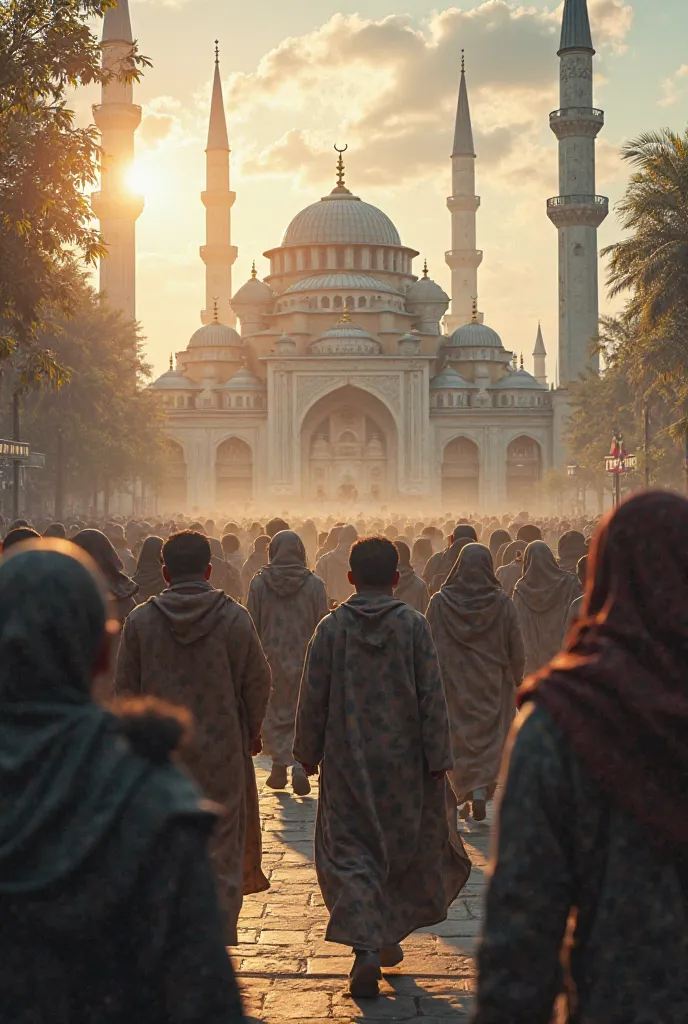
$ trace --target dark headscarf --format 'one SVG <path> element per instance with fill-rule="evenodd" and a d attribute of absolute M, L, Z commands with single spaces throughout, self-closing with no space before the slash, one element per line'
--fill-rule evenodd
<path fill-rule="evenodd" d="M 131 803 L 141 807 L 117 865 L 123 881 L 133 882 L 138 865 L 167 818 L 176 812 L 198 813 L 200 802 L 195 786 L 168 763 L 162 768 L 135 754 L 122 737 L 117 719 L 91 701 L 90 690 L 94 659 L 103 639 L 106 616 L 104 600 L 90 567 L 90 560 L 66 542 L 48 540 L 3 559 L 0 568 L 0 894 L 38 893 L 79 869 L 96 849 L 111 841 Z M 164 787 L 159 786 L 161 772 L 169 778 Z"/>
<path fill-rule="evenodd" d="M 583 557 L 588 554 L 588 548 L 586 544 L 584 536 L 581 532 L 574 530 L 569 530 L 560 536 L 557 549 L 559 566 L 569 572 L 575 572 L 579 560 Z"/>
<path fill-rule="evenodd" d="M 530 610 L 536 613 L 546 612 L 558 602 L 565 603 L 567 607 L 580 592 L 580 587 L 577 578 L 559 567 L 551 549 L 544 541 L 537 540 L 528 544 L 523 557 L 523 575 L 516 585 L 515 590 Z M 570 600 L 566 601 L 565 595 L 567 591 L 571 592 Z"/>
<path fill-rule="evenodd" d="M 268 550 L 269 564 L 261 569 L 258 575 L 263 579 L 268 587 L 281 597 L 292 596 L 300 590 L 312 574 L 307 565 L 307 556 L 305 546 L 296 532 L 284 530 L 276 534 L 271 541 Z"/>
<path fill-rule="evenodd" d="M 505 602 L 509 599 L 502 589 L 494 573 L 492 558 L 488 547 L 478 543 L 470 542 L 464 545 L 445 583 L 433 600 L 436 612 L 445 619 L 447 630 L 459 640 L 465 640 L 471 635 L 484 632 L 493 625 Z"/>
<path fill-rule="evenodd" d="M 517 540 L 511 542 L 505 547 L 502 555 L 501 564 L 504 567 L 510 564 L 520 556 L 521 560 L 526 549 L 527 545 L 524 541 Z"/>
<path fill-rule="evenodd" d="M 52 523 L 47 526 L 43 533 L 44 538 L 51 538 L 66 539 L 67 533 L 65 525 L 61 523 Z"/>
<path fill-rule="evenodd" d="M 248 583 L 256 573 L 263 567 L 268 564 L 269 557 L 267 551 L 271 539 L 266 535 L 259 535 L 254 542 L 254 549 L 245 562 L 241 571 L 242 578 Z"/>
<path fill-rule="evenodd" d="M 511 537 L 508 531 L 500 528 L 499 528 L 492 531 L 489 540 L 489 549 L 496 567 L 496 558 L 502 546 L 511 542 Z"/>
<path fill-rule="evenodd" d="M 688 501 L 678 495 L 662 492 L 649 492 L 630 498 L 604 520 L 594 540 L 583 609 L 578 627 L 570 633 L 565 651 L 520 689 L 520 703 L 533 700 L 545 706 L 594 780 L 621 807 L 636 817 L 649 831 L 667 844 L 688 844 L 688 663 Z"/>
<path fill-rule="evenodd" d="M 138 560 L 137 569 L 133 579 L 139 588 L 137 596 L 140 603 L 153 596 L 159 594 L 168 587 L 162 574 L 161 555 L 163 540 L 159 537 L 152 536 L 146 538 L 142 545 Z"/>
<path fill-rule="evenodd" d="M 475 528 L 468 524 L 460 524 L 455 527 L 452 537 L 452 543 L 443 554 L 433 578 L 431 588 L 433 592 L 438 591 L 448 577 L 455 565 L 461 551 L 467 544 L 478 542 Z"/>
<path fill-rule="evenodd" d="M 124 573 L 121 560 L 110 540 L 100 531 L 96 529 L 86 529 L 81 531 L 73 538 L 73 542 L 88 553 L 100 570 L 110 591 L 118 605 L 125 606 L 128 602 L 133 600 L 138 591 L 138 585 Z"/>

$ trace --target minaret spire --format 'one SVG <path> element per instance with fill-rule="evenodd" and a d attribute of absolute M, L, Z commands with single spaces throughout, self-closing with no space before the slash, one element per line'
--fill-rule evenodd
<path fill-rule="evenodd" d="M 565 0 L 559 54 L 561 64 L 560 85 L 560 109 L 550 114 L 550 126 L 559 141 L 559 195 L 547 200 L 547 213 L 559 234 L 559 329 L 558 362 L 559 386 L 566 389 L 586 373 L 599 371 L 599 357 L 593 350 L 593 343 L 598 334 L 598 262 L 597 229 L 608 214 L 608 198 L 596 195 L 595 170 L 595 139 L 604 124 L 604 113 L 593 106 L 593 47 L 586 0 Z"/>
<path fill-rule="evenodd" d="M 538 327 L 534 349 L 532 354 L 534 362 L 534 374 L 539 384 L 547 385 L 546 370 L 546 351 L 544 343 L 540 321 L 538 321 Z"/>
<path fill-rule="evenodd" d="M 231 212 L 236 196 L 230 189 L 230 151 L 223 97 L 219 59 L 219 42 L 215 39 L 215 62 L 206 153 L 206 190 L 200 195 L 206 210 L 206 245 L 201 247 L 200 254 L 206 268 L 206 293 L 205 308 L 200 315 L 204 324 L 216 321 L 234 326 L 236 319 L 230 305 L 232 290 L 232 267 L 237 257 L 237 249 L 231 243 Z"/>
<path fill-rule="evenodd" d="M 482 252 L 476 249 L 476 216 L 481 200 L 475 194 L 475 154 L 465 69 L 465 55 L 462 49 L 460 81 L 451 161 L 452 165 L 452 194 L 446 202 L 451 214 L 452 237 L 451 241 L 452 247 L 445 255 L 445 260 L 451 271 L 451 313 L 444 318 L 449 332 L 471 321 L 475 313 L 478 322 L 482 322 L 482 314 L 473 309 L 472 297 L 478 294 L 477 271 L 482 259 Z"/>
<path fill-rule="evenodd" d="M 101 103 L 93 107 L 94 120 L 101 133 L 101 189 L 90 197 L 93 210 L 100 223 L 100 229 L 108 251 L 107 255 L 100 263 L 100 291 L 111 308 L 122 311 L 127 318 L 135 319 L 135 282 L 136 260 L 135 226 L 144 206 L 143 196 L 133 194 L 127 178 L 134 159 L 134 137 L 141 120 L 141 107 L 133 103 L 133 83 L 120 76 L 134 46 L 128 0 L 118 0 L 117 4 L 106 11 L 103 22 L 102 45 L 102 63 L 104 69 L 116 74 L 101 86 Z"/>

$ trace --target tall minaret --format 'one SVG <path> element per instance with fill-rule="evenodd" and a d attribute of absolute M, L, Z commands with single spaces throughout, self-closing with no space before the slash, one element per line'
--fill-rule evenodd
<path fill-rule="evenodd" d="M 444 317 L 449 333 L 473 320 L 473 300 L 478 295 L 477 280 L 477 270 L 482 261 L 482 252 L 476 249 L 476 216 L 481 200 L 475 194 L 475 155 L 465 72 L 464 54 L 462 49 L 460 84 L 452 156 L 452 194 L 446 201 L 451 214 L 452 234 L 452 249 L 445 254 L 445 260 L 451 271 L 451 313 Z M 479 312 L 477 321 L 482 322 L 483 317 Z"/>
<path fill-rule="evenodd" d="M 534 375 L 539 384 L 547 385 L 546 368 L 546 351 L 540 322 L 538 322 L 538 327 L 535 345 L 532 353 L 534 362 Z"/>
<path fill-rule="evenodd" d="M 200 195 L 206 210 L 206 244 L 200 248 L 200 254 L 206 268 L 206 307 L 201 313 L 202 323 L 207 324 L 214 320 L 233 326 L 237 323 L 230 305 L 232 290 L 232 267 L 237 257 L 238 249 L 231 244 L 231 208 L 235 202 L 236 194 L 230 190 L 230 153 L 220 74 L 218 40 L 215 44 L 215 65 L 206 155 L 206 190 Z"/>
<path fill-rule="evenodd" d="M 100 289 L 110 307 L 122 311 L 127 318 L 135 319 L 136 222 L 144 207 L 143 197 L 133 192 L 126 178 L 134 159 L 134 137 L 141 120 L 141 107 L 133 103 L 133 84 L 121 77 L 133 48 L 133 37 L 127 0 L 118 0 L 117 6 L 107 9 L 104 17 L 102 41 L 103 68 L 120 74 L 101 86 L 101 104 L 93 107 L 94 120 L 101 133 L 101 190 L 92 195 L 92 206 L 109 254 L 100 262 Z"/>
<path fill-rule="evenodd" d="M 597 229 L 608 214 L 608 198 L 595 195 L 595 139 L 604 123 L 604 112 L 593 107 L 593 48 L 586 0 L 565 0 L 560 47 L 560 109 L 550 114 L 550 126 L 559 140 L 559 195 L 547 201 L 548 216 L 559 232 L 559 337 L 558 360 L 559 387 L 566 388 L 586 372 L 599 370 L 599 356 L 591 354 L 591 340 L 598 336 L 598 266 Z"/>

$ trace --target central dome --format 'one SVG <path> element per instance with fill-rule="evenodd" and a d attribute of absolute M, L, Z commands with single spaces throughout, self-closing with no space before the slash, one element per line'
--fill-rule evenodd
<path fill-rule="evenodd" d="M 380 210 L 348 192 L 338 190 L 307 207 L 295 216 L 284 233 L 281 245 L 286 246 L 317 244 L 363 244 L 401 246 L 401 240 L 398 231 L 388 216 Z"/>

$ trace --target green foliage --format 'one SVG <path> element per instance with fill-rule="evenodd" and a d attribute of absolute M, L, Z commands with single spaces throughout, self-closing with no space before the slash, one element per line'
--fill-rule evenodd
<path fill-rule="evenodd" d="M 66 104 L 68 90 L 116 76 L 137 79 L 149 61 L 133 49 L 119 68 L 105 74 L 101 68 L 101 48 L 88 22 L 101 16 L 115 0 L 4 0 L 0 6 L 0 325 L 0 361 L 21 352 L 35 355 L 34 370 L 39 369 L 37 334 L 45 328 L 48 311 L 65 315 L 79 306 L 81 295 L 75 268 L 95 263 L 104 250 L 99 233 L 91 225 L 92 214 L 87 190 L 96 183 L 99 151 L 96 128 L 76 128 L 73 113 Z M 58 371 L 43 354 L 44 367 L 53 383 Z"/>
<path fill-rule="evenodd" d="M 135 325 L 101 304 L 95 294 L 82 284 L 78 288 L 78 307 L 73 318 L 54 321 L 50 336 L 41 334 L 39 342 L 53 352 L 55 360 L 65 368 L 66 379 L 49 384 L 40 372 L 40 387 L 32 386 L 29 374 L 25 375 L 22 434 L 34 450 L 42 451 L 48 456 L 45 483 L 49 487 L 55 476 L 58 431 L 62 432 L 66 491 L 86 504 L 95 491 L 107 487 L 112 490 L 137 476 L 151 482 L 156 481 L 163 453 L 162 417 L 158 401 L 145 385 L 150 377 L 150 369 L 142 359 L 142 340 Z"/>

